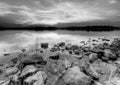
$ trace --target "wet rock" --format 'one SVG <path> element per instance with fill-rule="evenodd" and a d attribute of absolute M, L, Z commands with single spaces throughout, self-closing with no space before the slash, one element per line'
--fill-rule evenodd
<path fill-rule="evenodd" d="M 20 61 L 21 61 L 28 57 L 28 55 L 23 53 L 21 53 L 19 54 L 17 59 Z"/>
<path fill-rule="evenodd" d="M 63 78 L 62 77 L 58 78 L 55 82 L 55 85 L 66 85 L 66 84 Z"/>
<path fill-rule="evenodd" d="M 49 76 L 47 80 L 46 85 L 55 85 L 55 83 L 58 79 L 58 76 L 54 75 L 50 75 L 52 76 Z"/>
<path fill-rule="evenodd" d="M 34 81 L 33 85 L 44 85 L 44 82 L 47 77 L 46 73 L 41 71 L 39 71 L 34 75 L 29 77 L 24 81 L 29 83 L 32 82 L 34 79 L 35 83 Z"/>
<path fill-rule="evenodd" d="M 62 75 L 60 74 L 64 73 L 64 71 L 68 68 L 66 68 L 64 60 L 58 60 L 56 66 L 56 75 Z"/>
<path fill-rule="evenodd" d="M 7 74 L 5 75 L 15 74 L 18 70 L 18 68 L 16 67 L 9 67 L 11 68 L 7 68 L 5 72 Z"/>
<path fill-rule="evenodd" d="M 31 58 L 33 60 L 43 61 L 43 58 L 38 54 L 33 54 Z"/>
<path fill-rule="evenodd" d="M 83 80 L 84 77 L 88 78 L 87 77 L 84 73 L 81 72 L 79 67 L 78 66 L 74 66 L 74 67 L 68 69 L 64 77 L 65 82 L 67 83 L 72 82 L 76 82 L 80 80 Z"/>
<path fill-rule="evenodd" d="M 0 76 L 3 72 L 2 69 L 0 69 Z"/>
<path fill-rule="evenodd" d="M 47 63 L 47 61 L 43 61 L 38 59 L 33 60 L 35 59 L 31 60 L 27 60 L 20 62 L 20 65 L 19 63 L 18 67 L 21 71 L 25 66 L 30 65 L 36 65 L 34 66 L 39 65 L 46 65 Z"/>
<path fill-rule="evenodd" d="M 92 53 L 89 55 L 89 59 L 90 63 L 92 63 L 96 60 L 98 59 L 97 56 L 97 54 L 96 53 Z"/>
<path fill-rule="evenodd" d="M 64 61 L 65 68 L 67 68 L 71 67 L 72 63 L 70 60 L 66 59 Z"/>
<path fill-rule="evenodd" d="M 58 60 L 60 57 L 58 53 L 57 55 L 51 56 L 49 58 L 54 60 Z"/>
<path fill-rule="evenodd" d="M 116 61 L 117 60 L 117 56 L 109 49 L 105 49 L 104 51 L 104 55 L 102 59 L 109 61 Z"/>
<path fill-rule="evenodd" d="M 111 83 L 114 85 L 120 85 L 120 78 L 118 77 L 113 77 L 110 82 Z"/>
<path fill-rule="evenodd" d="M 111 64 L 106 63 L 102 62 L 97 63 L 99 64 L 93 65 L 94 69 L 97 73 L 101 83 L 102 82 L 103 82 L 108 80 L 112 72 L 116 71 L 117 67 Z"/>
<path fill-rule="evenodd" d="M 120 85 L 120 78 L 116 76 L 114 76 L 114 77 L 107 81 L 103 82 L 104 85 Z"/>
<path fill-rule="evenodd" d="M 46 49 L 48 48 L 48 43 L 41 43 L 41 48 Z"/>
<path fill-rule="evenodd" d="M 26 66 L 22 71 L 22 72 L 20 76 L 23 76 L 29 73 L 30 73 L 34 72 L 38 69 L 34 67 L 36 66 L 30 65 Z"/>
<path fill-rule="evenodd" d="M 65 49 L 67 50 L 71 50 L 72 46 L 73 45 L 69 43 L 69 44 L 66 45 Z"/>
<path fill-rule="evenodd" d="M 12 59 L 11 58 L 11 63 L 12 61 L 15 65 L 18 61 L 18 58 L 17 57 Z"/>
<path fill-rule="evenodd" d="M 9 80 L 0 80 L 0 85 L 8 85 L 9 84 Z"/>
<path fill-rule="evenodd" d="M 65 47 L 65 42 L 61 42 L 57 44 L 60 46 L 61 47 Z"/>

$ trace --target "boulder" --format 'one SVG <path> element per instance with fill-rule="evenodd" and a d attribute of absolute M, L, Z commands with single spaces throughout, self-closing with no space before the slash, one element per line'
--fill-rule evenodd
<path fill-rule="evenodd" d="M 44 85 L 44 82 L 47 77 L 46 73 L 42 71 L 38 71 L 35 75 L 29 77 L 24 81 L 29 83 L 31 83 L 29 82 L 36 81 L 32 84 L 35 85 Z"/>
<path fill-rule="evenodd" d="M 116 76 L 112 78 L 108 81 L 105 81 L 104 84 L 107 85 L 120 85 L 120 78 Z"/>
<path fill-rule="evenodd" d="M 8 75 L 16 73 L 18 70 L 18 68 L 16 67 L 8 67 L 10 68 L 6 68 L 5 73 Z"/>
<path fill-rule="evenodd" d="M 48 48 L 48 43 L 41 43 L 41 48 L 46 49 Z"/>
<path fill-rule="evenodd" d="M 0 80 L 0 85 L 8 85 L 9 84 L 9 80 Z"/>
<path fill-rule="evenodd" d="M 22 71 L 21 76 L 23 76 L 29 73 L 30 73 L 34 72 L 38 69 L 34 67 L 36 66 L 30 65 L 26 66 Z"/>
<path fill-rule="evenodd" d="M 95 65 L 93 65 L 94 70 L 96 71 L 99 77 L 101 83 L 102 82 L 107 81 L 109 78 L 111 74 L 111 72 L 112 72 L 116 71 L 117 67 L 114 65 L 102 62 L 99 63 Z"/>
<path fill-rule="evenodd" d="M 82 79 L 86 77 L 87 79 L 87 76 L 83 73 L 81 72 L 79 67 L 78 66 L 74 66 L 74 67 L 68 69 L 64 77 L 64 79 L 66 83 L 73 82 L 78 82 L 80 80 L 84 80 Z"/>
<path fill-rule="evenodd" d="M 48 58 L 55 60 L 61 59 L 60 58 L 59 54 L 56 55 L 52 56 L 51 56 Z"/>

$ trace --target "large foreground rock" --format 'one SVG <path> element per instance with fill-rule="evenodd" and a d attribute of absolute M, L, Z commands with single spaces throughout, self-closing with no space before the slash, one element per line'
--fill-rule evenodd
<path fill-rule="evenodd" d="M 29 65 L 25 67 L 22 71 L 22 72 L 21 76 L 23 76 L 29 73 L 30 73 L 34 72 L 38 69 L 36 68 L 32 65 Z"/>
<path fill-rule="evenodd" d="M 79 67 L 77 66 L 73 66 L 75 67 L 69 68 L 64 77 L 64 79 L 66 83 L 73 82 L 78 82 L 79 80 L 83 80 L 83 79 L 88 77 L 83 73 L 81 72 Z"/>
<path fill-rule="evenodd" d="M 35 75 L 29 77 L 24 81 L 30 83 L 34 81 L 33 85 L 44 85 L 44 82 L 47 77 L 46 73 L 42 71 L 38 71 Z"/>

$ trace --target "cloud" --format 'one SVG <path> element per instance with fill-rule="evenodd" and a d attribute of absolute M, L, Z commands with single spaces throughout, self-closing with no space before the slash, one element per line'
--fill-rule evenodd
<path fill-rule="evenodd" d="M 110 8 L 105 8 L 97 6 L 88 6 L 88 4 L 79 3 L 79 4 L 68 1 L 66 2 L 62 2 L 57 4 L 53 3 L 53 7 L 52 5 L 49 9 L 44 10 L 40 8 L 34 8 L 33 6 L 33 8 L 26 5 L 22 5 L 18 6 L 12 5 L 6 3 L 0 2 L 0 16 L 6 16 L 10 14 L 15 15 L 20 17 L 15 20 L 17 24 L 31 25 L 38 24 L 45 24 L 52 25 L 60 23 L 78 22 L 82 22 L 98 20 L 103 20 L 111 17 L 112 16 L 116 15 L 118 12 L 117 10 Z"/>

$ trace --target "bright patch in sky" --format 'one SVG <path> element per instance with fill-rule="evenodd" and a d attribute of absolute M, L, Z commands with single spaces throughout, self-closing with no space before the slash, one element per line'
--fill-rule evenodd
<path fill-rule="evenodd" d="M 36 0 L 35 1 L 31 0 L 28 1 L 26 0 L 27 4 L 23 4 L 25 3 L 25 1 L 19 0 L 19 4 L 17 0 L 3 0 L 5 1 L 0 1 L 0 16 L 3 17 L 10 17 L 13 15 L 12 19 L 18 24 L 33 25 L 37 24 L 41 24 L 54 25 L 60 23 L 80 22 L 84 22 L 98 20 L 110 20 L 112 16 L 112 20 L 114 20 L 114 17 L 118 17 L 120 14 L 120 10 L 119 1 L 115 0 L 91 0 L 93 1 L 85 0 L 73 0 L 75 1 L 69 0 L 58 0 L 60 1 L 52 0 L 38 0 L 40 1 Z M 17 4 L 15 4 L 11 3 L 13 2 Z M 34 3 L 31 3 L 32 2 Z"/>

